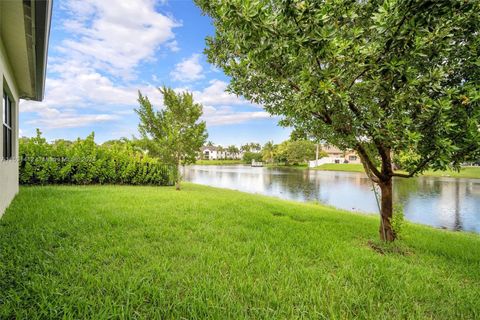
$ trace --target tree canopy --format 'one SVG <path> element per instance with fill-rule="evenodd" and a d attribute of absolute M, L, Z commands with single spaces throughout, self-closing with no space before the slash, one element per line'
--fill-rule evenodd
<path fill-rule="evenodd" d="M 156 149 L 160 157 L 164 162 L 176 165 L 194 163 L 201 147 L 205 142 L 207 138 L 206 123 L 199 120 L 203 112 L 203 108 L 201 104 L 194 102 L 192 94 L 188 92 L 177 93 L 171 88 L 163 87 L 158 89 L 163 96 L 165 108 L 159 110 L 155 110 L 147 97 L 139 93 L 138 101 L 140 105 L 138 109 L 134 109 L 140 118 L 139 130 L 143 138 L 150 140 L 156 145 Z M 180 176 L 178 174 L 177 189 L 180 189 Z"/>
<path fill-rule="evenodd" d="M 347 0 L 341 1 L 271 0 L 196 0 L 197 5 L 214 20 L 215 35 L 208 38 L 206 51 L 209 60 L 231 77 L 229 90 L 263 106 L 271 113 L 283 117 L 282 123 L 344 149 L 353 149 L 357 151 L 369 177 L 380 186 L 382 192 L 380 236 L 386 240 L 392 240 L 396 237 L 390 223 L 392 215 L 392 176 L 410 177 L 430 168 L 436 169 L 457 168 L 464 162 L 480 156 L 479 109 L 480 55 L 480 1 L 468 0 L 437 1 L 415 0 Z M 408 174 L 395 173 L 392 168 L 392 153 L 409 155 L 404 167 Z"/>
<path fill-rule="evenodd" d="M 308 140 L 286 140 L 277 146 L 275 150 L 275 159 L 279 162 L 283 162 L 289 164 L 294 164 L 305 163 L 315 158 L 315 152 L 316 148 L 314 143 Z"/>
<path fill-rule="evenodd" d="M 276 145 L 272 142 L 274 141 L 269 141 L 263 146 L 262 151 L 262 160 L 268 163 L 273 163 L 275 159 L 276 149 Z"/>

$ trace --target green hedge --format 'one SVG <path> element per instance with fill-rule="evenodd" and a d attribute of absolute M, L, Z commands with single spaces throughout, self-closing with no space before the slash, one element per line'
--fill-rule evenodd
<path fill-rule="evenodd" d="M 58 140 L 53 143 L 48 143 L 41 135 L 40 131 L 37 131 L 37 136 L 33 138 L 22 138 L 19 142 L 19 151 L 20 183 L 25 185 L 40 184 L 121 184 L 144 185 L 173 185 L 178 171 L 176 167 L 160 163 L 158 159 L 150 157 L 136 148 L 132 142 L 125 140 L 105 145 L 97 145 L 94 141 L 94 134 L 89 135 L 86 139 L 78 139 L 74 142 L 62 140 Z"/>

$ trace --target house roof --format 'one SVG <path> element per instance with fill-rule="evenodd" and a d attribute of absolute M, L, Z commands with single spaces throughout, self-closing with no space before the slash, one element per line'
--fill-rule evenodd
<path fill-rule="evenodd" d="M 341 153 L 345 152 L 341 150 L 337 147 L 332 145 L 325 145 L 323 146 L 322 147 L 322 151 L 326 152 L 328 154 L 335 154 Z"/>
<path fill-rule="evenodd" d="M 51 20 L 52 0 L 13 0 L 11 1 L 0 1 L 0 39 L 4 46 L 5 53 L 11 67 L 10 71 L 15 81 L 18 92 L 20 98 L 41 101 L 44 95 L 48 47 Z"/>

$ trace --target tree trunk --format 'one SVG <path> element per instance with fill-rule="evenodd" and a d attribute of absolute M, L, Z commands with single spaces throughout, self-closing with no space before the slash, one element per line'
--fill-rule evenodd
<path fill-rule="evenodd" d="M 177 159 L 177 177 L 175 183 L 175 187 L 177 191 L 180 191 L 181 189 L 181 184 L 180 186 L 181 178 L 181 172 L 180 161 L 181 160 Z"/>
<path fill-rule="evenodd" d="M 380 227 L 379 231 L 381 240 L 388 242 L 394 241 L 396 237 L 393 229 L 392 228 L 391 221 L 393 214 L 393 203 L 392 190 L 393 192 L 392 183 L 392 179 L 391 177 L 384 181 L 380 181 L 379 184 L 381 191 L 381 220 Z"/>

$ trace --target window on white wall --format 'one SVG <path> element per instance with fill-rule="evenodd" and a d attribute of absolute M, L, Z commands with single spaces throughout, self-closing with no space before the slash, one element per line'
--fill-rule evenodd
<path fill-rule="evenodd" d="M 6 92 L 3 92 L 3 103 L 2 101 L 3 109 L 3 157 L 6 161 L 12 159 L 13 153 L 13 142 L 14 138 L 13 133 L 13 110 L 14 104 L 12 100 Z"/>

